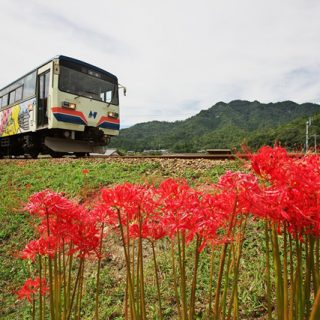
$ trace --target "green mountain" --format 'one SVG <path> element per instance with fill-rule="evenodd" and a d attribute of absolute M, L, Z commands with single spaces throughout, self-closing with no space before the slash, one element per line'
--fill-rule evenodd
<path fill-rule="evenodd" d="M 309 118 L 304 116 L 283 125 L 263 131 L 257 131 L 251 134 L 247 142 L 248 145 L 255 149 L 259 148 L 262 144 L 268 145 L 272 145 L 277 142 L 292 149 L 300 149 L 304 147 L 306 138 L 306 122 Z M 320 145 L 320 113 L 312 115 L 312 124 L 308 128 L 309 138 L 308 143 L 310 148 L 314 148 L 314 146 Z"/>
<path fill-rule="evenodd" d="M 168 149 L 174 152 L 192 152 L 203 149 L 216 148 L 230 148 L 237 147 L 243 143 L 256 147 L 266 144 L 273 144 L 276 139 L 290 146 L 304 143 L 305 124 L 308 117 L 320 112 L 320 105 L 310 103 L 298 104 L 291 101 L 264 104 L 257 101 L 248 101 L 236 100 L 229 103 L 219 102 L 207 110 L 203 110 L 194 116 L 183 121 L 168 122 L 155 121 L 137 124 L 129 128 L 121 130 L 119 136 L 112 139 L 110 146 L 126 150 L 142 151 L 147 150 Z"/>

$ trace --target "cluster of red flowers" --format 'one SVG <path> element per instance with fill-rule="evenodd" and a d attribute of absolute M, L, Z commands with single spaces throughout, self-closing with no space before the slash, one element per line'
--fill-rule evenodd
<path fill-rule="evenodd" d="M 84 207 L 74 202 L 69 200 L 62 195 L 49 190 L 46 190 L 32 195 L 25 209 L 32 215 L 34 215 L 40 219 L 40 223 L 38 229 L 40 237 L 36 240 L 32 240 L 21 253 L 21 258 L 34 260 L 36 255 L 48 256 L 52 258 L 59 250 L 63 250 L 67 244 L 71 248 L 67 254 L 72 254 L 77 253 L 79 257 L 84 257 L 96 252 L 99 244 L 99 237 L 95 217 Z"/>
<path fill-rule="evenodd" d="M 289 232 L 300 236 L 311 233 L 316 236 L 320 236 L 320 158 L 316 155 L 309 155 L 301 158 L 291 157 L 282 147 L 262 147 L 258 153 L 252 156 L 251 161 L 251 165 L 254 172 L 261 178 L 260 191 L 250 194 L 250 200 L 252 204 L 252 213 L 279 223 L 288 227 Z"/>
<path fill-rule="evenodd" d="M 48 289 L 46 284 L 46 280 L 44 279 L 40 279 L 40 277 L 38 277 L 34 279 L 29 278 L 25 281 L 24 285 L 17 291 L 18 299 L 21 300 L 26 299 L 30 302 L 31 302 L 33 297 L 32 296 L 38 292 L 43 296 L 45 295 Z"/>
<path fill-rule="evenodd" d="M 218 240 L 217 230 L 225 228 L 234 215 L 251 213 L 261 218 L 268 219 L 286 226 L 290 232 L 301 235 L 311 233 L 319 237 L 320 231 L 320 158 L 316 155 L 310 155 L 300 158 L 290 156 L 284 148 L 278 147 L 262 147 L 258 153 L 251 156 L 251 173 L 229 172 L 222 176 L 218 184 L 211 186 L 212 193 L 204 193 L 192 188 L 183 180 L 168 179 L 157 188 L 150 186 L 139 186 L 128 184 L 102 190 L 103 201 L 101 206 L 108 211 L 108 222 L 112 221 L 115 225 L 119 223 L 116 212 L 120 213 L 121 223 L 129 227 L 130 235 L 153 239 L 157 239 L 165 236 L 172 237 L 179 231 L 185 231 L 187 241 L 192 240 L 196 234 L 205 242 Z"/>
<path fill-rule="evenodd" d="M 132 185 L 128 183 L 111 188 L 102 190 L 102 202 L 96 210 L 100 213 L 104 212 L 107 223 L 117 227 L 120 223 L 128 229 L 127 236 L 145 238 L 153 241 L 165 237 L 173 238 L 178 232 L 184 232 L 187 244 L 197 236 L 202 242 L 202 249 L 208 242 L 218 242 L 229 240 L 226 234 L 222 239 L 217 230 L 224 229 L 232 217 L 243 212 L 247 212 L 250 205 L 247 194 L 253 188 L 257 188 L 257 180 L 252 174 L 234 173 L 228 172 L 220 181 L 218 185 L 214 185 L 210 193 L 201 192 L 191 187 L 183 180 L 168 179 L 161 183 L 158 188 L 149 185 L 143 186 Z"/>
<path fill-rule="evenodd" d="M 298 235 L 309 233 L 319 236 L 320 232 L 320 159 L 317 155 L 298 158 L 291 158 L 284 149 L 279 147 L 264 147 L 256 154 L 251 156 L 251 173 L 229 172 L 222 176 L 219 182 L 211 187 L 209 192 L 204 192 L 191 187 L 183 180 L 167 179 L 157 187 L 149 185 L 136 185 L 127 183 L 110 188 L 102 189 L 100 204 L 89 210 L 57 193 L 47 190 L 35 194 L 30 198 L 26 208 L 30 213 L 40 219 L 38 239 L 30 242 L 21 253 L 22 258 L 34 260 L 37 255 L 53 257 L 60 251 L 68 248 L 67 254 L 77 254 L 81 259 L 95 253 L 99 258 L 100 233 L 101 225 L 117 230 L 119 226 L 124 226 L 126 239 L 138 237 L 154 241 L 164 237 L 174 238 L 177 233 L 183 233 L 187 243 L 196 238 L 201 241 L 200 250 L 208 243 L 219 243 L 231 240 L 230 226 L 234 228 L 238 216 L 249 213 L 287 226 L 289 231 Z M 35 283 L 30 283 L 24 285 L 30 288 L 36 287 Z"/>

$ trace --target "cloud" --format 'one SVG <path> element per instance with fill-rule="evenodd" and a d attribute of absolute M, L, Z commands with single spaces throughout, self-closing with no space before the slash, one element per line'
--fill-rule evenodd
<path fill-rule="evenodd" d="M 47 37 L 52 37 L 53 42 L 56 39 L 61 42 L 61 38 L 66 38 L 71 41 L 70 45 L 74 45 L 74 43 L 78 43 L 83 46 L 92 47 L 105 53 L 108 53 L 120 55 L 128 49 L 124 43 L 118 39 L 114 38 L 108 31 L 108 30 L 92 28 L 84 23 L 79 17 L 76 10 L 72 11 L 66 16 L 60 6 L 53 7 L 42 1 L 30 0 L 24 10 L 15 11 L 17 19 L 37 30 L 41 30 Z M 19 0 L 12 0 L 17 4 L 19 4 Z M 38 39 L 41 43 L 42 38 Z"/>
<path fill-rule="evenodd" d="M 139 122 L 155 120 L 175 121 L 189 117 L 203 109 L 208 108 L 219 101 L 230 101 L 236 99 L 256 100 L 267 102 L 287 100 L 320 102 L 320 55 L 320 18 L 320 2 L 315 0 L 271 0 L 267 1 L 245 0 L 202 0 L 198 1 L 182 0 L 156 2 L 144 0 L 131 1 L 125 0 L 112 0 L 108 1 L 60 0 L 51 1 L 29 0 L 27 6 L 24 0 L 3 0 L 0 15 L 0 39 L 2 46 L 2 56 L 0 86 L 23 74 L 58 53 L 69 55 L 96 65 L 117 75 L 120 82 L 128 87 L 128 97 L 121 97 L 121 120 L 127 126 Z"/>

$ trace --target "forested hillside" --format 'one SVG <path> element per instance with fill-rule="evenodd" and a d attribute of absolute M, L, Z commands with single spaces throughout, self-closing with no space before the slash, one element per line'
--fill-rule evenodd
<path fill-rule="evenodd" d="M 112 139 L 111 146 L 126 150 L 136 151 L 166 149 L 175 152 L 193 152 L 204 149 L 213 148 L 235 148 L 244 142 L 254 147 L 258 147 L 264 144 L 273 144 L 275 140 L 279 140 L 284 144 L 292 147 L 304 144 L 305 123 L 309 116 L 320 113 L 320 105 L 309 103 L 299 104 L 289 101 L 265 104 L 255 101 L 251 102 L 236 100 L 229 103 L 219 102 L 207 110 L 203 110 L 194 116 L 183 121 L 169 122 L 163 122 L 155 121 L 137 124 L 129 128 L 121 130 L 120 135 Z M 320 118 L 316 115 L 314 125 L 310 127 L 311 133 L 316 130 Z"/>

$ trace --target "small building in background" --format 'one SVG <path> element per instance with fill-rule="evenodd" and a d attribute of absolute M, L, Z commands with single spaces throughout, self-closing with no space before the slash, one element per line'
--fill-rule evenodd
<path fill-rule="evenodd" d="M 119 151 L 118 153 L 117 149 L 108 149 L 104 152 L 106 153 L 100 154 L 94 153 L 90 153 L 91 156 L 120 156 Z"/>
<path fill-rule="evenodd" d="M 143 150 L 142 154 L 143 152 L 143 154 L 156 155 L 161 155 L 170 153 L 167 151 L 169 150 L 163 149 L 158 149 L 156 150 Z"/>
<path fill-rule="evenodd" d="M 105 153 L 104 154 L 104 155 L 109 156 L 118 156 L 120 155 L 117 150 L 118 149 L 107 149 Z"/>

